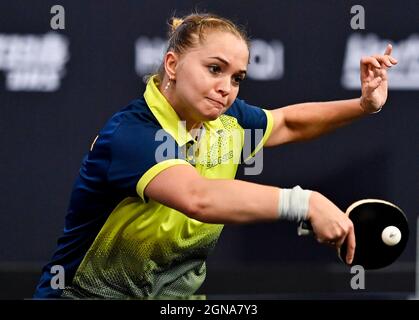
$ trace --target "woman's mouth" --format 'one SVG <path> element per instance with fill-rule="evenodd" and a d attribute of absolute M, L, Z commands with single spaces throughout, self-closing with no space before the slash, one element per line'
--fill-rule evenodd
<path fill-rule="evenodd" d="M 207 97 L 207 98 L 211 103 L 214 106 L 219 109 L 223 109 L 225 107 L 224 103 L 215 99 L 212 99 Z"/>

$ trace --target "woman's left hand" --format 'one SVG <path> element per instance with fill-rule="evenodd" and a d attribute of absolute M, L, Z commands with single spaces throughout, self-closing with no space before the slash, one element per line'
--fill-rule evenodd
<path fill-rule="evenodd" d="M 384 55 L 378 55 L 363 57 L 360 62 L 362 95 L 361 100 L 361 108 L 367 113 L 371 113 L 378 112 L 386 102 L 388 91 L 388 82 L 387 69 L 398 63 L 395 58 L 391 56 L 392 49 L 392 45 L 388 44 L 386 49 Z"/>

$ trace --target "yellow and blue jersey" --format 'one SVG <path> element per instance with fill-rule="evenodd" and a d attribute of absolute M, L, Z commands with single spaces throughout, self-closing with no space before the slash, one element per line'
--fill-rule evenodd
<path fill-rule="evenodd" d="M 166 296 L 173 297 L 193 295 L 203 282 L 206 274 L 205 260 L 219 238 L 223 225 L 204 223 L 190 218 L 178 211 L 145 197 L 144 190 L 148 183 L 164 169 L 179 164 L 192 166 L 204 177 L 211 179 L 234 179 L 245 144 L 251 143 L 251 154 L 255 154 L 269 137 L 273 124 L 272 116 L 269 111 L 250 105 L 237 98 L 230 108 L 216 120 L 203 123 L 204 130 L 198 141 L 187 132 L 175 111 L 158 89 L 153 76 L 148 83 L 143 97 L 133 101 L 110 119 L 99 133 L 83 161 L 71 195 L 63 233 L 58 242 L 57 247 L 50 262 L 45 266 L 34 296 L 38 298 L 72 297 L 77 298 L 114 298 Z M 53 289 L 50 284 L 52 278 L 51 267 L 59 264 L 65 269 L 65 289 Z M 246 143 L 245 129 L 262 131 L 259 141 L 254 134 Z"/>

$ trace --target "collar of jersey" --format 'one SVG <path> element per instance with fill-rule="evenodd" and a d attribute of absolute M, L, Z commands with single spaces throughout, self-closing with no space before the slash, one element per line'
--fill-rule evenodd
<path fill-rule="evenodd" d="M 162 127 L 165 130 L 175 139 L 179 146 L 182 146 L 189 142 L 197 143 L 190 133 L 186 131 L 185 123 L 181 121 L 174 109 L 156 86 L 156 74 L 149 79 L 144 95 L 145 100 L 151 111 Z M 216 120 L 204 122 L 203 124 L 207 131 L 211 134 L 219 135 L 219 129 L 223 129 L 223 125 L 218 117 Z"/>
<path fill-rule="evenodd" d="M 191 141 L 195 143 L 195 141 L 191 134 L 186 130 L 185 123 L 181 121 L 179 117 L 173 108 L 157 87 L 156 84 L 156 76 L 152 76 L 148 81 L 144 95 L 147 104 L 151 111 L 158 121 L 164 130 L 166 131 L 175 139 L 179 146 L 182 146 Z"/>

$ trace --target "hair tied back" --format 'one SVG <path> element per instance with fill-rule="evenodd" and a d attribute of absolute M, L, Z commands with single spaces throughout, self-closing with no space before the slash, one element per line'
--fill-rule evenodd
<path fill-rule="evenodd" d="M 184 20 L 180 18 L 173 17 L 171 20 L 170 26 L 171 28 L 171 33 L 173 34 L 176 30 L 183 22 Z"/>

